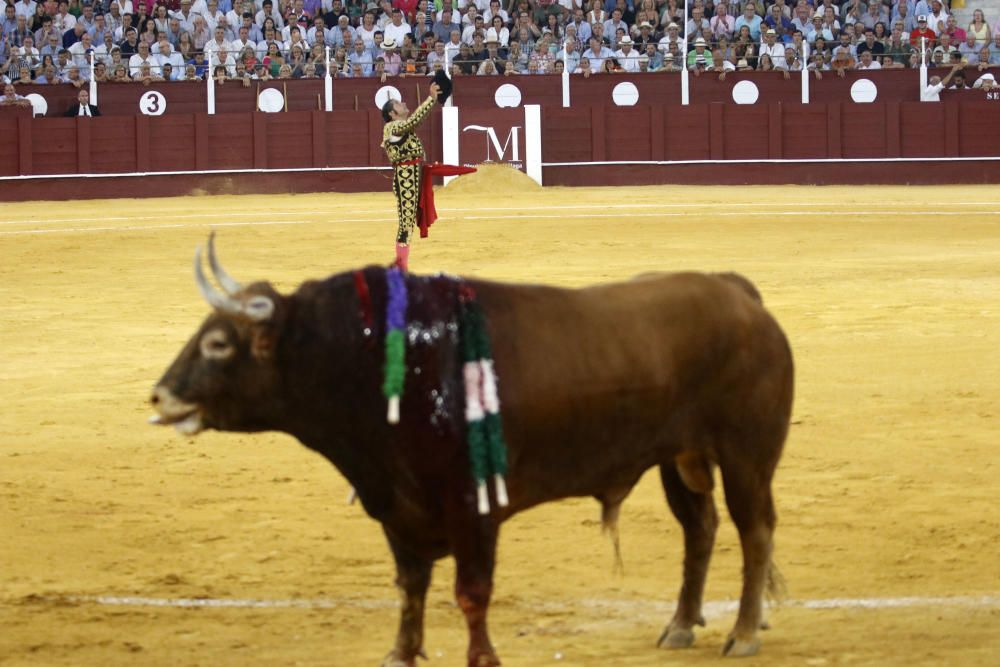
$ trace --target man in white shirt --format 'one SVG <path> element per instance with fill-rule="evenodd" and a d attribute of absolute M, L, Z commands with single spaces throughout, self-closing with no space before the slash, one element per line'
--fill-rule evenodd
<path fill-rule="evenodd" d="M 180 11 L 169 12 L 169 16 L 178 20 L 182 29 L 182 30 L 190 32 L 194 26 L 194 14 L 191 9 L 191 0 L 181 0 L 180 5 Z"/>
<path fill-rule="evenodd" d="M 210 63 L 212 72 L 218 66 L 224 66 L 227 72 L 227 76 L 232 77 L 236 77 L 236 62 L 233 56 L 229 54 L 228 49 L 224 48 L 220 48 L 211 55 Z"/>
<path fill-rule="evenodd" d="M 603 64 L 605 60 L 614 56 L 614 54 L 608 47 L 604 46 L 600 39 L 593 35 L 590 40 L 590 47 L 583 53 L 582 58 L 587 59 L 590 65 L 591 71 L 597 73 L 603 72 Z"/>
<path fill-rule="evenodd" d="M 393 39 L 395 43 L 402 44 L 404 36 L 412 33 L 410 25 L 403 20 L 402 13 L 399 8 L 393 8 L 391 16 L 391 22 L 385 26 L 383 33 L 384 40 Z"/>
<path fill-rule="evenodd" d="M 927 14 L 927 26 L 939 36 L 947 29 L 947 20 L 949 15 L 942 5 L 941 0 L 933 0 L 931 4 L 933 10 Z"/>
<path fill-rule="evenodd" d="M 14 6 L 16 16 L 24 16 L 29 21 L 34 17 L 36 10 L 36 3 L 32 0 L 21 0 L 16 2 Z"/>
<path fill-rule="evenodd" d="M 785 45 L 776 41 L 776 32 L 773 28 L 769 28 L 765 33 L 765 38 L 764 42 L 760 47 L 760 55 L 767 54 L 770 58 L 774 69 L 787 69 L 788 67 L 785 56 Z"/>
<path fill-rule="evenodd" d="M 956 72 L 964 69 L 964 65 L 959 64 L 952 66 L 951 70 L 943 80 L 938 76 L 932 76 L 929 81 L 927 86 L 921 93 L 921 102 L 936 102 L 940 101 L 939 93 L 946 88 L 949 82 Z"/>
<path fill-rule="evenodd" d="M 658 44 L 658 48 L 662 53 L 670 52 L 672 43 L 680 46 L 681 42 L 682 41 L 679 34 L 679 28 L 678 24 L 671 22 L 667 27 L 666 34 L 660 40 Z"/>
<path fill-rule="evenodd" d="M 242 26 L 239 30 L 239 36 L 231 45 L 233 49 L 236 53 L 241 53 L 244 49 L 249 47 L 255 52 L 257 48 L 257 42 L 249 39 L 249 28 Z"/>
<path fill-rule="evenodd" d="M 872 57 L 872 52 L 868 50 L 861 52 L 859 57 L 860 61 L 857 67 L 858 70 L 877 70 L 881 69 L 881 64 Z"/>
<path fill-rule="evenodd" d="M 275 9 L 272 0 L 264 0 L 261 10 L 256 13 L 255 17 L 255 21 L 259 27 L 263 28 L 264 20 L 268 17 L 272 18 L 275 22 L 277 28 L 280 29 L 284 27 L 284 21 L 277 9 Z"/>
<path fill-rule="evenodd" d="M 141 78 L 143 66 L 148 65 L 151 74 L 159 75 L 160 68 L 158 59 L 150 53 L 150 49 L 145 40 L 140 40 L 138 44 L 138 52 L 129 58 L 129 71 L 132 78 Z"/>
<path fill-rule="evenodd" d="M 204 50 L 206 53 L 213 52 L 223 49 L 227 51 L 231 51 L 231 45 L 225 38 L 225 31 L 221 26 L 217 26 L 214 31 L 214 35 L 212 39 L 205 44 Z"/>
<path fill-rule="evenodd" d="M 623 70 L 630 73 L 638 72 L 640 68 L 638 58 L 638 53 L 633 50 L 632 46 L 633 42 L 627 34 L 619 40 L 619 50 L 614 54 Z"/>
<path fill-rule="evenodd" d="M 80 68 L 81 72 L 89 72 L 90 65 L 89 54 L 93 49 L 92 39 L 90 33 L 83 33 L 79 41 L 75 43 L 68 48 L 74 63 Z"/>

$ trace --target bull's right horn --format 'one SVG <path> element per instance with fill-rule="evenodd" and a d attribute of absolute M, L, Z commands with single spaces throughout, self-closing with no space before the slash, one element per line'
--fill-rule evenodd
<path fill-rule="evenodd" d="M 215 277 L 223 289 L 228 295 L 233 296 L 242 290 L 243 286 L 229 275 L 221 266 L 217 259 L 214 246 L 215 231 L 213 230 L 210 234 L 208 242 L 208 258 L 211 269 Z"/>
<path fill-rule="evenodd" d="M 196 282 L 203 296 L 210 305 L 219 310 L 230 314 L 237 315 L 243 312 L 242 304 L 237 300 L 220 292 L 209 283 L 202 269 L 202 250 L 200 246 L 196 250 L 194 264 Z"/>

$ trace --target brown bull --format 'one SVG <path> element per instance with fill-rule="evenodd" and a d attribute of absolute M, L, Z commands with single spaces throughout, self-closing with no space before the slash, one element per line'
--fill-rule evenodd
<path fill-rule="evenodd" d="M 457 562 L 456 596 L 469 628 L 468 666 L 499 665 L 486 628 L 499 523 L 538 503 L 574 496 L 594 496 L 603 504 L 605 523 L 613 528 L 621 502 L 648 468 L 658 466 L 669 507 L 684 528 L 683 581 L 675 613 L 658 644 L 676 648 L 692 645 L 694 625 L 702 625 L 702 596 L 718 520 L 712 494 L 714 468 L 720 468 L 726 501 L 743 545 L 744 579 L 737 621 L 722 650 L 730 656 L 749 655 L 758 650 L 764 588 L 769 584 L 775 514 L 770 486 L 788 429 L 793 391 L 793 364 L 787 340 L 750 283 L 737 275 L 682 274 L 645 276 L 630 282 L 576 289 L 466 281 L 477 292 L 492 337 L 509 463 L 507 481 L 510 505 L 480 517 L 465 447 L 460 357 L 455 344 L 455 278 L 408 276 L 411 314 L 407 354 L 409 365 L 399 424 L 387 424 L 381 392 L 385 271 L 374 267 L 304 284 L 293 294 L 281 295 L 265 282 L 242 287 L 219 267 L 209 240 L 209 261 L 224 293 L 208 284 L 196 253 L 196 275 L 203 294 L 215 308 L 154 389 L 155 421 L 192 435 L 205 428 L 232 431 L 283 430 L 329 459 L 353 485 L 366 511 L 382 525 L 395 559 L 403 603 L 397 641 L 383 666 L 411 666 L 422 652 L 424 602 L 434 561 L 451 554 Z M 364 321 L 359 281 L 369 289 L 375 326 Z"/>

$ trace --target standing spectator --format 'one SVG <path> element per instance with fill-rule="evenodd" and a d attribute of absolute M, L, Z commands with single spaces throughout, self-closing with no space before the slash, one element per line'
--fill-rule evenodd
<path fill-rule="evenodd" d="M 928 85 L 921 93 L 921 101 L 927 102 L 932 101 L 940 101 L 939 93 L 945 89 L 953 76 L 962 69 L 963 65 L 959 64 L 952 67 L 947 76 L 942 80 L 940 76 L 935 75 L 930 78 Z"/>
<path fill-rule="evenodd" d="M 409 24 L 404 21 L 402 13 L 400 9 L 394 8 L 391 15 L 391 22 L 384 27 L 384 40 L 387 41 L 391 38 L 394 43 L 401 44 L 406 34 L 412 34 L 412 30 Z M 389 69 L 387 62 L 387 69 Z"/>
<path fill-rule="evenodd" d="M 63 115 L 67 117 L 81 116 L 84 117 L 100 117 L 101 113 L 96 105 L 90 104 L 89 90 L 86 88 L 81 88 L 78 93 L 77 98 L 77 102 L 69 107 Z"/>
<path fill-rule="evenodd" d="M 928 28 L 939 35 L 947 30 L 947 20 L 949 15 L 943 7 L 941 0 L 931 0 L 932 11 L 927 14 Z"/>

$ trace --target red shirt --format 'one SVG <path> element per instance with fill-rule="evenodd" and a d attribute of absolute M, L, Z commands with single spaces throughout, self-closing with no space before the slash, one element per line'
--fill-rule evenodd
<path fill-rule="evenodd" d="M 408 23 L 412 20 L 415 14 L 418 0 L 392 0 L 392 6 L 401 10 Z M 433 7 L 430 2 L 429 6 Z"/>
<path fill-rule="evenodd" d="M 926 28 L 923 30 L 916 28 L 911 32 L 910 37 L 911 46 L 919 50 L 921 46 L 921 37 L 927 38 L 927 48 L 929 49 L 933 48 L 936 40 L 936 34 L 933 30 Z"/>

